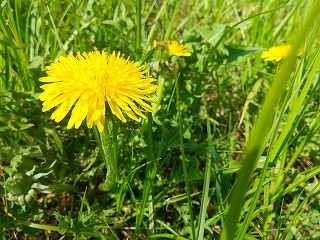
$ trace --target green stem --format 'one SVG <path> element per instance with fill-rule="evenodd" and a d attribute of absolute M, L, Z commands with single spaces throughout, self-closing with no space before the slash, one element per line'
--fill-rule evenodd
<path fill-rule="evenodd" d="M 25 221 L 24 221 L 20 223 L 24 224 L 23 225 L 33 228 L 45 230 L 58 231 L 59 231 L 59 227 L 57 226 L 50 225 L 40 224 L 32 223 Z"/>
<path fill-rule="evenodd" d="M 147 165 L 149 169 L 148 175 L 150 175 L 146 181 L 150 181 L 149 186 L 148 192 L 149 218 L 149 229 L 152 235 L 153 233 L 154 235 L 155 218 L 154 220 L 155 215 L 154 210 L 153 193 L 154 185 L 153 185 L 157 170 L 157 165 L 156 161 L 152 161 L 154 160 L 153 151 L 153 144 L 152 146 L 153 139 L 152 141 L 153 133 L 152 129 L 153 121 L 152 114 L 148 112 L 148 141 L 147 160 L 151 163 Z"/>
<path fill-rule="evenodd" d="M 139 59 L 141 56 L 141 0 L 137 0 L 136 3 L 136 44 L 135 49 L 136 59 Z"/>
<path fill-rule="evenodd" d="M 115 136 L 112 135 L 112 125 L 113 127 L 112 121 L 108 118 L 107 117 L 105 124 L 104 130 L 100 135 L 100 141 L 99 148 L 100 146 L 100 151 L 104 160 L 107 170 L 105 182 L 100 184 L 99 186 L 100 190 L 105 191 L 111 190 L 115 185 L 117 181 L 118 173 L 117 161 L 115 147 Z"/>
<path fill-rule="evenodd" d="M 59 232 L 60 229 L 59 226 L 48 225 L 42 224 L 38 224 L 25 221 L 21 222 L 22 225 L 32 228 L 44 230 L 47 230 Z M 97 233 L 92 232 L 82 231 L 81 234 L 85 236 L 89 236 L 94 237 L 100 239 L 101 237 L 101 235 Z M 70 230 L 66 233 L 71 234 L 73 233 L 72 230 Z"/>
<path fill-rule="evenodd" d="M 177 106 L 179 114 L 179 126 L 180 144 L 180 148 L 182 163 L 184 178 L 188 204 L 189 211 L 190 217 L 191 231 L 192 239 L 195 240 L 195 234 L 194 219 L 193 212 L 192 201 L 190 193 L 189 179 L 188 176 L 186 160 L 184 148 L 184 142 L 183 135 L 184 135 L 182 119 L 182 113 L 180 105 L 180 96 L 178 78 L 178 77 L 175 71 L 176 88 Z"/>
<path fill-rule="evenodd" d="M 154 234 L 154 228 L 155 224 L 154 215 L 153 190 L 154 182 L 157 170 L 157 163 L 154 161 L 152 140 L 153 136 L 152 129 L 153 119 L 151 113 L 147 114 L 148 119 L 147 146 L 148 146 L 146 150 L 147 160 L 145 172 L 145 176 L 144 189 L 141 203 L 140 212 L 136 219 L 136 226 L 133 239 L 137 239 L 141 231 L 141 225 L 145 216 L 145 209 L 148 202 L 149 207 L 149 229 L 151 234 Z"/>
<path fill-rule="evenodd" d="M 212 155 L 212 151 L 214 148 L 212 141 L 211 127 L 210 124 L 209 119 L 207 119 L 207 130 L 208 136 L 207 140 L 208 140 L 207 160 L 206 164 L 204 182 L 203 187 L 203 191 L 200 208 L 199 222 L 198 223 L 197 231 L 196 236 L 197 234 L 197 239 L 204 239 L 205 222 L 206 224 L 207 208 L 210 200 L 209 196 L 210 180 L 211 169 L 212 161 L 211 163 Z"/>
<path fill-rule="evenodd" d="M 167 26 L 167 30 L 165 34 L 165 38 L 163 39 L 171 39 L 173 30 L 176 23 L 180 8 L 182 0 L 176 0 L 178 1 L 174 1 L 174 9 L 172 15 L 170 17 L 170 21 Z"/>

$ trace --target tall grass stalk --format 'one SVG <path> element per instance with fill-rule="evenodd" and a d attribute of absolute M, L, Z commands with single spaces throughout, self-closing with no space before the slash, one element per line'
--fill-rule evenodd
<path fill-rule="evenodd" d="M 174 9 L 171 16 L 170 17 L 166 30 L 166 32 L 164 38 L 165 39 L 171 39 L 172 37 L 172 33 L 177 22 L 178 15 L 180 7 L 182 0 L 178 0 L 174 1 Z"/>
<path fill-rule="evenodd" d="M 136 228 L 134 234 L 134 238 L 137 239 L 141 231 L 141 225 L 143 221 L 145 214 L 145 209 L 148 204 L 149 227 L 149 231 L 152 235 L 154 232 L 154 220 L 155 216 L 153 202 L 153 190 L 152 192 L 153 187 L 154 179 L 156 175 L 157 167 L 157 163 L 154 161 L 152 139 L 152 128 L 153 120 L 152 116 L 149 112 L 147 115 L 148 119 L 147 140 L 147 146 L 146 151 L 147 159 L 145 171 L 144 191 L 143 192 L 141 204 L 139 213 L 136 219 Z"/>
<path fill-rule="evenodd" d="M 142 198 L 140 211 L 136 219 L 136 228 L 134 232 L 134 238 L 137 239 L 141 231 L 141 225 L 143 221 L 145 213 L 145 209 L 148 203 L 149 229 L 149 234 L 154 234 L 154 228 L 155 224 L 154 219 L 154 214 L 153 190 L 152 192 L 154 179 L 157 171 L 157 164 L 154 160 L 152 138 L 152 129 L 153 119 L 152 114 L 148 113 L 147 116 L 148 117 L 147 124 L 147 150 L 146 148 L 147 161 L 145 171 L 145 177 L 146 179 L 144 183 L 144 189 Z M 141 0 L 136 0 L 136 42 L 135 49 L 136 59 L 139 59 L 141 56 L 141 34 L 142 30 L 141 19 L 141 10 L 142 6 Z"/>
<path fill-rule="evenodd" d="M 141 54 L 141 30 L 142 32 L 141 25 L 141 0 L 136 0 L 136 41 L 135 48 L 136 60 L 138 60 L 140 58 Z"/>
<path fill-rule="evenodd" d="M 245 154 L 243 158 L 243 165 L 240 171 L 233 190 L 231 198 L 231 204 L 226 219 L 225 225 L 220 238 L 224 240 L 233 239 L 237 231 L 237 227 L 247 190 L 254 168 L 264 149 L 271 126 L 272 121 L 277 111 L 277 105 L 289 81 L 291 73 L 293 72 L 296 60 L 296 54 L 306 40 L 308 33 L 319 19 L 318 14 L 318 9 L 320 9 L 320 0 L 314 2 L 314 5 L 308 14 L 304 23 L 296 38 L 293 42 L 291 53 L 289 55 L 284 61 L 271 86 L 270 90 L 267 94 L 263 105 L 257 120 L 251 132 L 250 137 Z M 240 229 L 242 236 L 246 229 Z"/>
<path fill-rule="evenodd" d="M 202 240 L 204 236 L 204 232 L 206 224 L 207 208 L 210 201 L 209 192 L 210 184 L 211 168 L 213 155 L 215 154 L 215 149 L 213 145 L 211 126 L 211 123 L 208 117 L 207 120 L 207 136 L 208 134 L 207 141 L 207 155 L 205 171 L 203 187 L 201 203 L 200 207 L 200 211 L 198 223 L 196 230 L 196 234 L 197 238 L 196 239 Z M 206 102 L 204 101 L 204 102 L 206 106 Z M 209 115 L 206 113 L 207 117 Z"/>
<path fill-rule="evenodd" d="M 178 115 L 180 143 L 180 149 L 182 165 L 184 178 L 186 194 L 187 196 L 189 214 L 190 218 L 191 234 L 192 239 L 195 240 L 195 232 L 194 219 L 192 203 L 190 188 L 188 173 L 186 159 L 184 145 L 184 131 L 182 119 L 182 112 L 181 108 L 179 104 L 180 104 L 179 80 L 179 76 L 176 71 L 174 75 L 175 77 L 175 83 L 176 97 L 177 103 Z"/>
<path fill-rule="evenodd" d="M 239 240 L 245 233 L 244 229 L 247 229 L 252 219 L 258 215 L 260 211 L 255 210 L 262 188 L 264 188 L 264 203 L 261 208 L 264 216 L 264 225 L 263 229 L 266 231 L 271 228 L 272 218 L 276 201 L 283 198 L 284 182 L 285 178 L 292 169 L 292 165 L 297 159 L 297 157 L 319 128 L 319 124 L 316 124 L 319 120 L 319 114 L 313 121 L 309 123 L 309 131 L 306 138 L 307 140 L 302 141 L 293 156 L 288 161 L 288 153 L 286 150 L 292 139 L 293 131 L 298 128 L 298 124 L 302 118 L 306 113 L 307 107 L 314 96 L 316 89 L 318 89 L 319 82 L 315 81 L 315 75 L 320 64 L 319 59 L 317 60 L 311 61 L 312 70 L 306 68 L 306 76 L 302 76 L 298 73 L 305 69 L 305 60 L 302 60 L 292 82 L 299 82 L 299 85 L 291 84 L 288 88 L 284 102 L 287 103 L 282 105 L 270 131 L 271 144 L 264 166 L 258 179 L 258 185 L 254 188 L 254 195 L 245 203 L 245 207 L 248 207 L 248 211 L 246 214 L 241 226 L 241 234 L 237 235 Z M 269 169 L 272 165 L 276 165 L 276 169 L 273 173 Z M 283 118 L 280 117 L 287 113 L 286 122 L 283 122 Z M 266 179 L 273 179 L 271 182 Z M 279 134 L 279 128 L 281 128 L 281 132 Z M 308 179 L 303 178 L 305 182 Z"/>

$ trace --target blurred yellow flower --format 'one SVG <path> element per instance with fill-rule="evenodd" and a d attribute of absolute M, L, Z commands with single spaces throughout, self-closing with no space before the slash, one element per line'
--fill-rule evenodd
<path fill-rule="evenodd" d="M 271 61 L 275 60 L 277 62 L 287 57 L 290 51 L 291 46 L 289 45 L 282 45 L 278 46 L 274 46 L 270 48 L 266 51 L 263 51 L 261 57 L 262 59 L 263 57 L 264 61 Z M 301 49 L 300 49 L 297 54 L 297 56 L 301 56 L 303 54 L 303 50 Z"/>
<path fill-rule="evenodd" d="M 148 70 L 143 66 L 139 67 L 137 62 L 131 61 L 120 57 L 120 52 L 109 54 L 105 52 L 94 51 L 87 53 L 79 53 L 75 56 L 60 57 L 59 60 L 46 67 L 48 76 L 38 79 L 42 82 L 47 83 L 41 86 L 44 91 L 39 97 L 43 104 L 42 112 L 44 112 L 57 107 L 50 117 L 59 123 L 67 114 L 73 106 L 70 119 L 67 125 L 68 130 L 72 127 L 78 128 L 86 117 L 87 128 L 91 128 L 94 123 L 97 127 L 99 132 L 102 132 L 104 128 L 106 108 L 106 101 L 112 113 L 118 117 L 121 121 L 126 122 L 123 112 L 133 120 L 138 121 L 137 115 L 146 118 L 142 111 L 137 105 L 139 105 L 146 111 L 151 112 L 152 108 L 148 103 L 155 103 L 154 98 L 147 96 L 157 90 L 157 86 L 153 84 L 154 80 L 153 78 L 145 76 Z"/>
<path fill-rule="evenodd" d="M 174 56 L 172 55 L 179 56 L 190 56 L 191 54 L 186 48 L 186 46 L 182 44 L 180 44 L 176 41 L 172 40 L 166 40 L 162 42 L 157 42 L 155 39 L 153 42 L 153 48 L 158 47 L 163 47 L 167 49 L 169 53 L 170 56 Z"/>

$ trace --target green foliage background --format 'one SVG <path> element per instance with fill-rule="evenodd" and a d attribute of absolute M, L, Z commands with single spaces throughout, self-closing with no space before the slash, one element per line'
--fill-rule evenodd
<path fill-rule="evenodd" d="M 318 15 L 310 17 L 319 4 L 319 0 L 262 1 L 258 0 L 222 1 L 165 0 L 145 1 L 106 0 L 84 1 L 2 0 L 0 4 L 0 184 L 1 204 L 0 213 L 1 239 L 58 239 L 64 236 L 77 239 L 218 239 L 223 229 L 228 229 L 226 217 L 236 219 L 234 239 L 320 239 L 319 219 L 319 142 L 320 116 L 319 112 L 320 20 Z M 62 55 L 93 50 L 117 51 L 150 67 L 149 74 L 157 80 L 159 90 L 155 97 L 158 101 L 148 119 L 137 123 L 130 121 L 125 124 L 118 122 L 117 151 L 120 176 L 115 188 L 107 192 L 100 191 L 98 185 L 104 181 L 106 171 L 93 132 L 83 124 L 79 129 L 66 130 L 67 117 L 58 124 L 50 120 L 50 112 L 43 113 L 38 97 L 41 92 L 39 78 L 45 75 L 45 67 Z M 263 62 L 260 52 L 272 46 L 296 43 L 296 38 L 303 29 L 307 31 L 302 47 L 304 51 L 303 57 L 291 59 L 291 70 L 283 63 Z M 192 54 L 190 57 L 174 57 L 159 61 L 151 49 L 154 40 L 173 39 L 185 44 Z M 279 93 L 275 108 L 270 110 L 271 126 L 267 125 L 252 138 L 252 131 L 268 97 L 272 96 L 274 81 L 281 81 L 285 91 Z M 248 157 L 246 151 L 253 144 L 261 146 L 256 162 L 248 160 L 247 166 L 254 168 L 252 173 L 241 167 Z M 249 182 L 249 187 L 239 181 L 241 192 L 231 198 L 240 168 Z M 243 196 L 244 202 L 238 215 L 228 210 Z M 289 76 L 282 79 L 278 76 Z"/>

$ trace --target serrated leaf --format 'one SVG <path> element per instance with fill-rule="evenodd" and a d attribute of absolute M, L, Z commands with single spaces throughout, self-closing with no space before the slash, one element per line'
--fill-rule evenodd
<path fill-rule="evenodd" d="M 68 230 L 70 225 L 70 221 L 69 221 L 68 217 L 63 216 L 58 212 L 54 212 L 53 214 L 56 218 L 56 219 L 59 223 L 58 228 L 59 226 L 59 233 L 61 234 L 65 234 Z"/>

